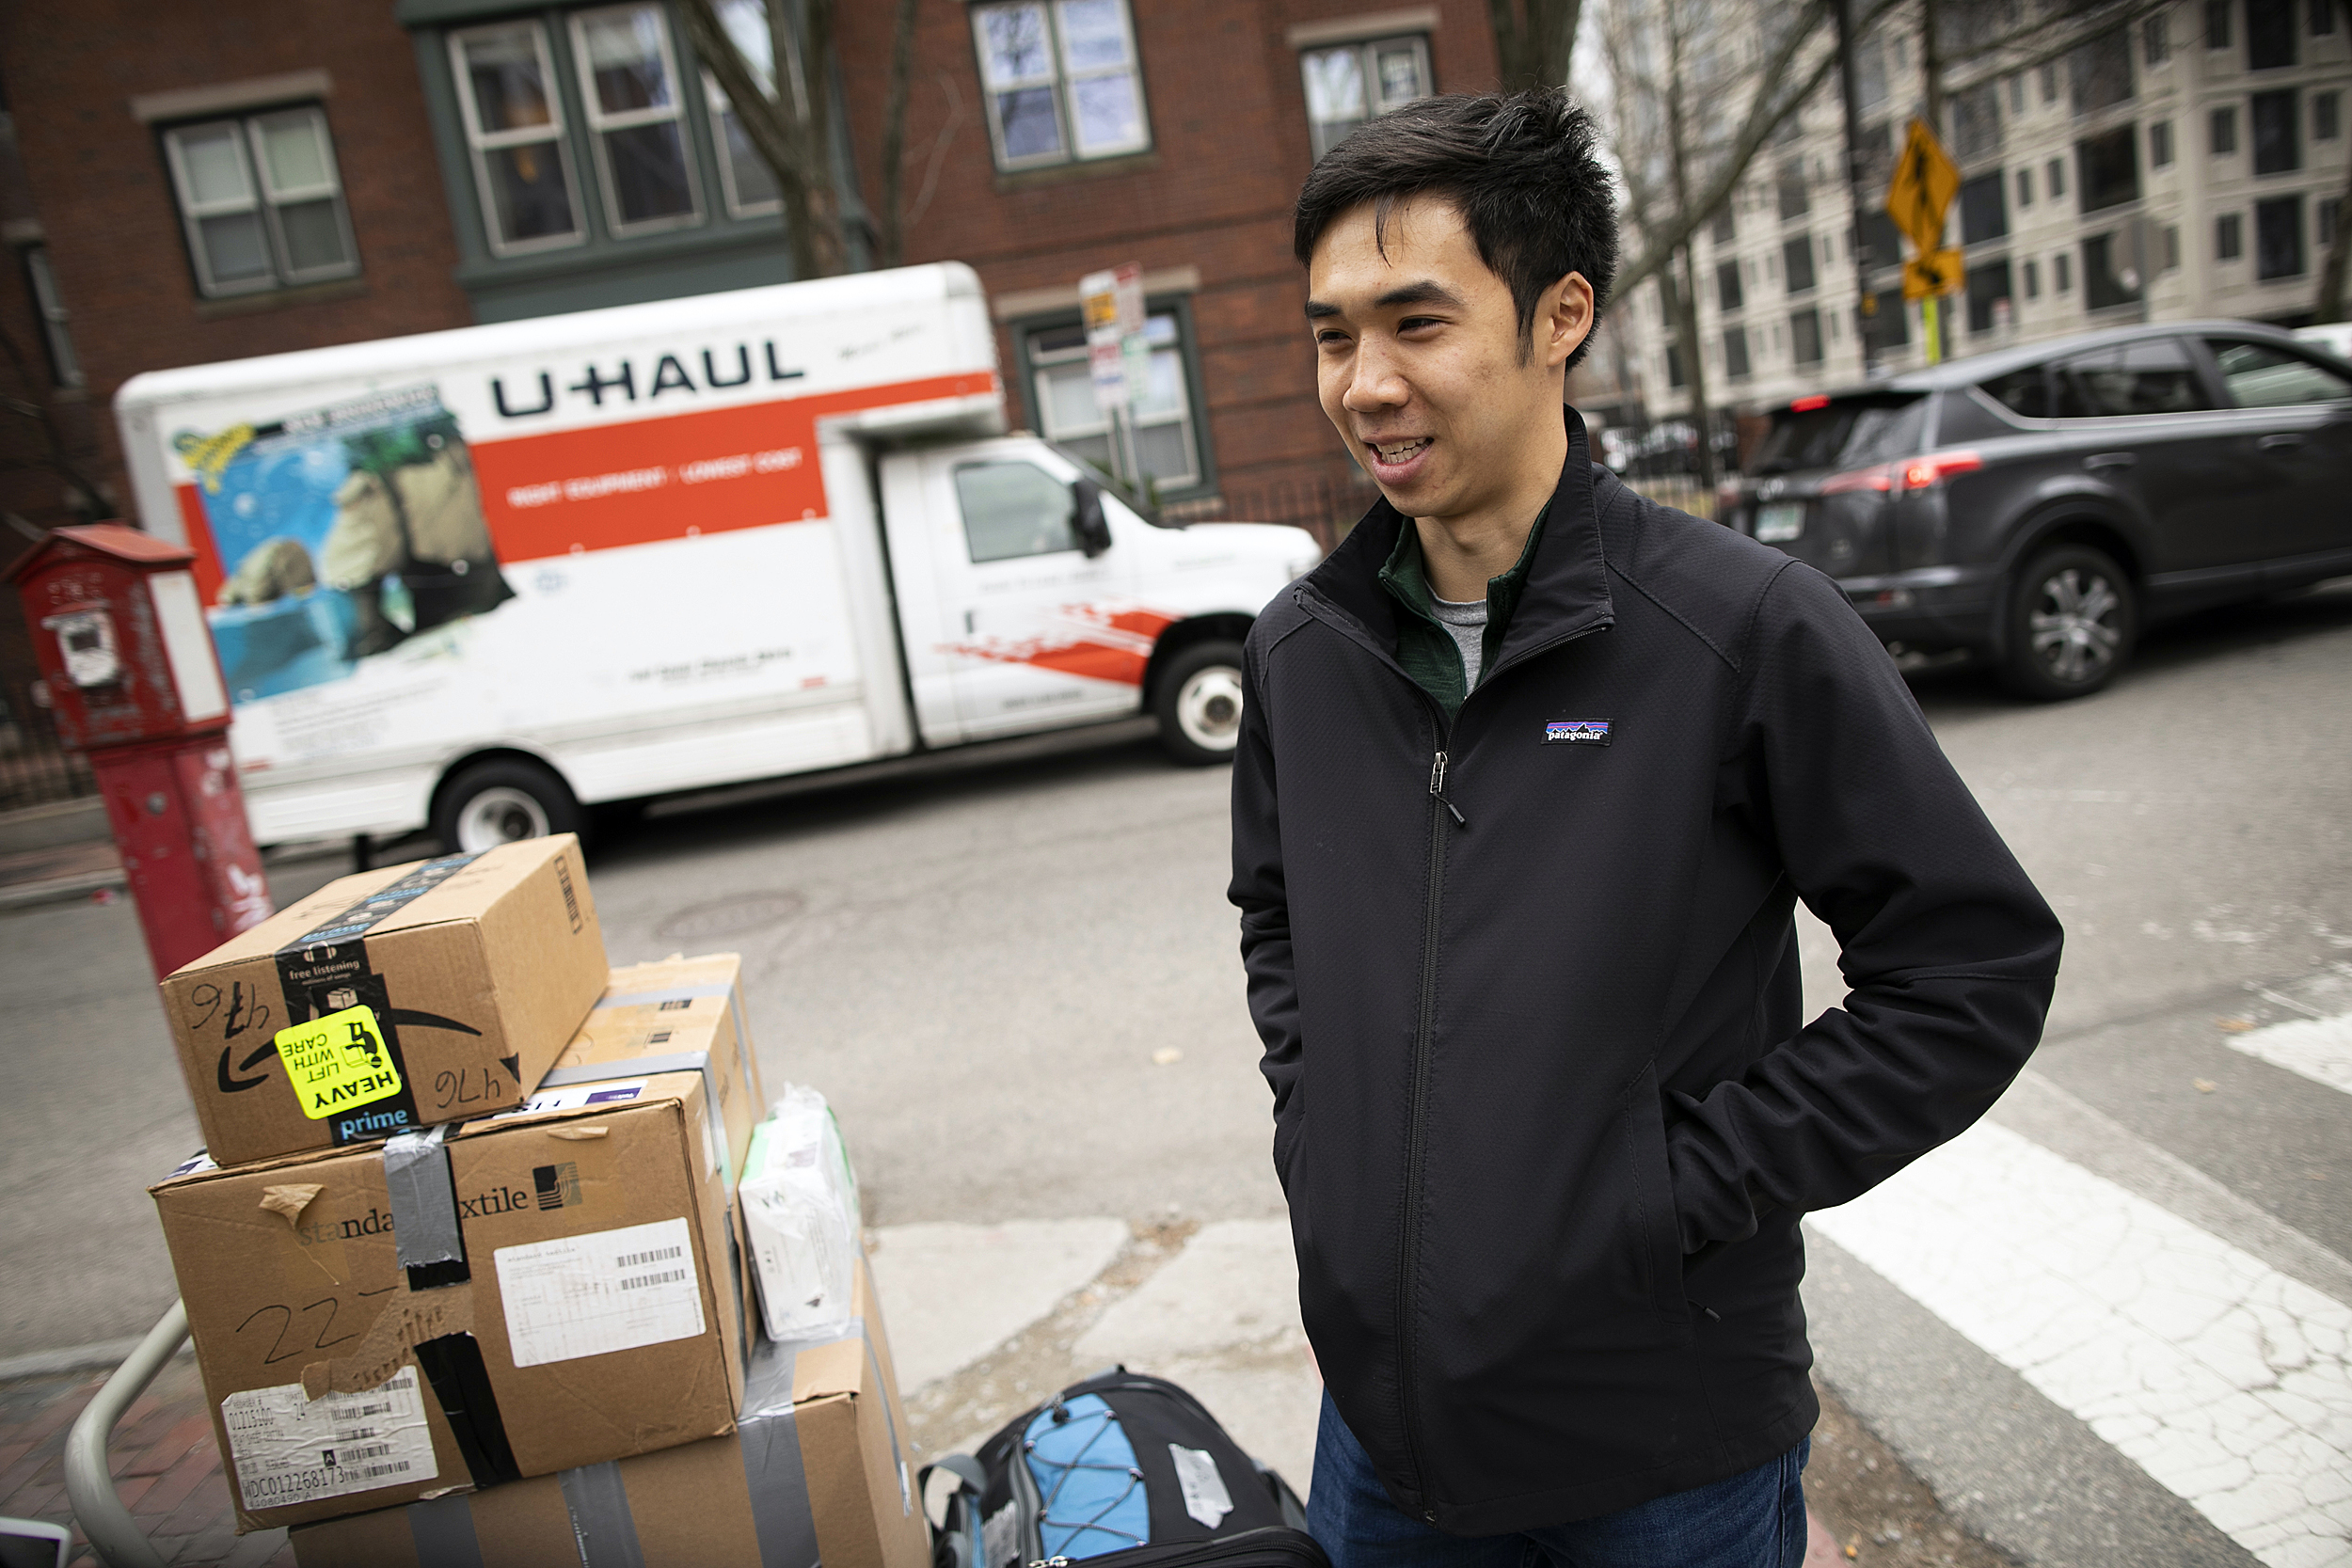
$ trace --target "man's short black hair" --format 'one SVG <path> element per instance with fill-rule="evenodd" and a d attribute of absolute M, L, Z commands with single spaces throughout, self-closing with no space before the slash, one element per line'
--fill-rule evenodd
<path fill-rule="evenodd" d="M 1506 94 L 1450 95 L 1422 99 L 1367 123 L 1343 140 L 1315 165 L 1300 193 L 1295 213 L 1295 252 L 1302 266 L 1331 222 L 1367 201 L 1375 207 L 1376 243 L 1396 203 L 1421 196 L 1444 198 L 1457 210 L 1484 262 L 1513 293 L 1525 353 L 1541 293 L 1569 272 L 1581 273 L 1594 291 L 1596 325 L 1618 266 L 1618 240 L 1612 179 L 1597 153 L 1597 135 L 1590 117 L 1558 88 L 1541 87 Z M 1572 368 L 1593 345 L 1590 333 L 1567 363 Z"/>

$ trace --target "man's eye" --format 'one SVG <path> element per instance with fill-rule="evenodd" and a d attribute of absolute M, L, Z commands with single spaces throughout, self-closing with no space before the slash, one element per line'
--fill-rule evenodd
<path fill-rule="evenodd" d="M 1431 317 L 1415 316 L 1401 319 L 1397 329 L 1401 332 L 1408 332 L 1434 327 L 1442 325 L 1438 318 Z"/>
<path fill-rule="evenodd" d="M 1343 344 L 1347 341 L 1345 333 L 1334 329 L 1327 329 L 1316 332 L 1314 341 L 1321 346 L 1333 346 Z"/>

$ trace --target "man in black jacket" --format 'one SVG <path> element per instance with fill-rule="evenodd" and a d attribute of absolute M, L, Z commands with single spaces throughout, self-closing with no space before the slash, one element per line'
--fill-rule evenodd
<path fill-rule="evenodd" d="M 1817 1416 L 1799 1296 L 1802 1214 L 1852 1198 L 1977 1119 L 2036 1044 L 2058 965 L 2059 927 L 1947 763 L 1890 660 L 1829 578 L 1728 531 L 1647 501 L 1590 463 L 1581 422 L 1562 398 L 1616 266 L 1612 196 L 1587 119 L 1556 91 L 1424 101 L 1361 129 L 1315 166 L 1295 212 L 1324 411 L 1384 495 L 1328 560 L 1265 608 L 1247 642 L 1248 705 L 1234 770 L 1234 903 L 1275 1109 L 1274 1159 L 1291 1205 L 1304 1317 L 1327 1388 L 1309 1513 L 1337 1564 L 1556 1562 L 1586 1568 L 1755 1568 L 1802 1560 L 1804 1444 Z M 1791 912 L 1800 897 L 1836 931 L 1850 995 L 1804 1023 Z"/>

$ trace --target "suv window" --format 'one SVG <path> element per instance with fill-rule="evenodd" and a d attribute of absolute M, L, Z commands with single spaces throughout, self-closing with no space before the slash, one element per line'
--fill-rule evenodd
<path fill-rule="evenodd" d="M 2053 417 L 2046 365 L 2038 364 L 2017 370 L 1981 383 L 1979 390 L 2010 411 L 2026 418 L 2045 419 Z"/>
<path fill-rule="evenodd" d="M 1753 471 L 1759 474 L 1858 467 L 1915 452 L 1922 437 L 1927 402 L 1924 396 L 1892 397 L 1883 395 L 1841 399 L 1799 412 L 1785 408 L 1773 412 L 1772 427 L 1756 451 Z"/>
<path fill-rule="evenodd" d="M 2057 362 L 2052 368 L 2053 417 L 2060 419 L 2122 417 L 2194 411 L 2213 407 L 2183 342 L 2167 338 L 2122 344 L 2079 355 Z"/>
<path fill-rule="evenodd" d="M 2337 372 L 2272 345 L 2241 341 L 2211 340 L 2210 345 L 2233 402 L 2241 408 L 2268 407 L 2352 399 L 2352 385 Z"/>
<path fill-rule="evenodd" d="M 1080 549 L 1074 526 L 1075 498 L 1072 487 L 1026 462 L 1004 462 L 961 466 L 954 473 L 964 521 L 970 558 L 974 563 Z"/>

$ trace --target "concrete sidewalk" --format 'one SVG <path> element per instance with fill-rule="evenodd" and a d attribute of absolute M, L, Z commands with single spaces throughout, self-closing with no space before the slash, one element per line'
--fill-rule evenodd
<path fill-rule="evenodd" d="M 1198 1223 L 1173 1217 L 1147 1226 L 1106 1218 L 979 1225 L 914 1224 L 869 1232 L 874 1269 L 907 1402 L 915 1462 L 974 1449 L 1002 1423 L 1070 1382 L 1117 1363 L 1171 1377 L 1200 1396 L 1244 1448 L 1308 1492 L 1322 1386 L 1298 1319 L 1290 1237 L 1282 1220 Z M 172 1361 L 118 1428 L 110 1457 L 121 1497 L 168 1563 L 292 1568 L 282 1531 L 234 1537 L 228 1492 L 192 1358 Z M 2003 1560 L 1955 1530 L 1916 1479 L 1828 1395 L 1807 1481 L 1812 1510 L 1807 1568 L 1844 1563 L 2001 1568 Z M 0 1381 L 0 1513 L 72 1524 L 63 1488 L 62 1453 L 70 1425 L 107 1375 L 100 1369 Z"/>

